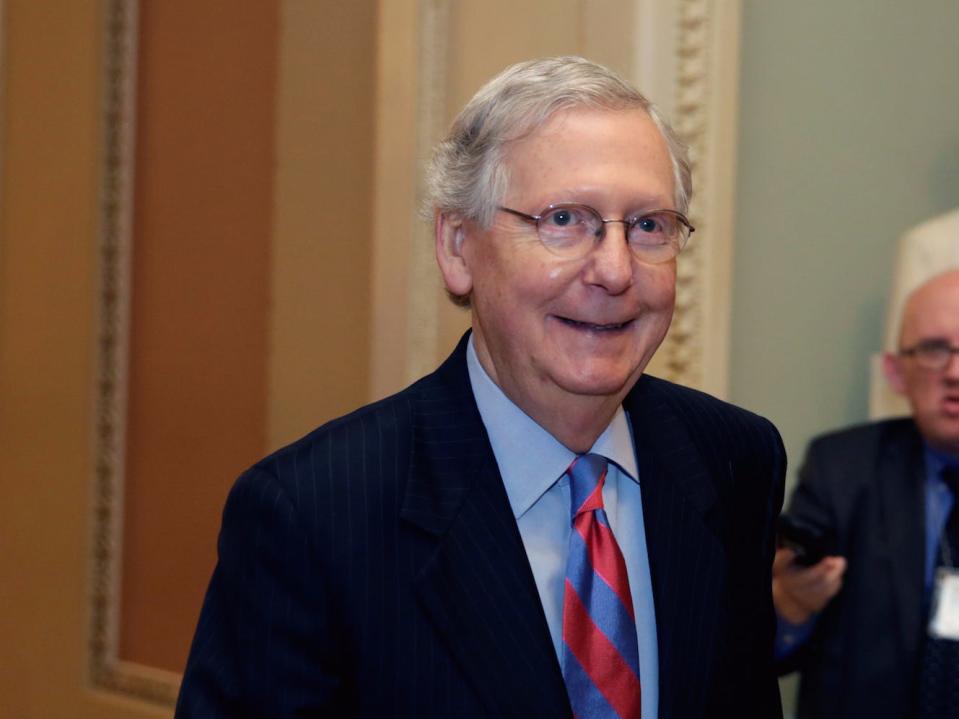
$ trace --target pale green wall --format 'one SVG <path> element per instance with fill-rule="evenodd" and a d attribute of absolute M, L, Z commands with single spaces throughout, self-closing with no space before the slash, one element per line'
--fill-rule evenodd
<path fill-rule="evenodd" d="M 881 346 L 886 300 L 898 236 L 919 221 L 959 205 L 959 2 L 954 0 L 745 0 L 743 8 L 741 94 L 734 277 L 731 400 L 772 418 L 784 435 L 793 479 L 808 441 L 816 433 L 867 419 L 868 357 Z M 786 717 L 792 716 L 795 686 L 793 677 L 782 684 Z"/>
<path fill-rule="evenodd" d="M 881 345 L 886 300 L 898 236 L 919 221 L 959 205 L 959 2 L 952 0 L 745 0 L 743 7 L 740 134 L 739 138 L 731 372 L 731 400 L 768 416 L 780 427 L 788 450 L 793 477 L 811 435 L 867 419 L 868 356 Z"/>

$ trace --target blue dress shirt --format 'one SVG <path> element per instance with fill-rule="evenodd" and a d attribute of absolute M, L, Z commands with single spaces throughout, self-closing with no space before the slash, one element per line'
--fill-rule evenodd
<path fill-rule="evenodd" d="M 951 491 L 942 478 L 942 470 L 948 465 L 959 467 L 959 458 L 949 456 L 927 446 L 926 457 L 925 510 L 926 514 L 925 533 L 925 596 L 927 601 L 931 593 L 935 570 L 938 565 L 939 543 L 955 500 Z"/>
<path fill-rule="evenodd" d="M 472 390 L 492 447 L 532 570 L 556 653 L 562 663 L 562 620 L 566 565 L 571 527 L 569 480 L 565 473 L 576 454 L 563 445 L 513 403 L 492 380 L 479 362 L 471 335 L 468 346 L 467 361 Z M 607 516 L 626 563 L 637 625 L 643 716 L 656 717 L 658 708 L 658 657 L 655 615 L 642 509 L 641 490 L 631 430 L 624 410 L 620 407 L 609 425 L 589 451 L 610 459 L 603 495 Z"/>

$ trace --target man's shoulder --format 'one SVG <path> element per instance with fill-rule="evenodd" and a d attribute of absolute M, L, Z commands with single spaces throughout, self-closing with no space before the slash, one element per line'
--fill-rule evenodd
<path fill-rule="evenodd" d="M 324 456 L 335 450 L 353 456 L 359 456 L 375 451 L 381 452 L 388 447 L 399 450 L 398 443 L 406 445 L 414 423 L 414 416 L 424 411 L 422 405 L 441 391 L 434 372 L 394 394 L 360 407 L 343 415 L 323 423 L 305 435 L 277 449 L 256 463 L 255 468 L 268 469 L 305 454 L 315 457 L 319 454 Z M 368 442 L 375 437 L 375 446 Z"/>
<path fill-rule="evenodd" d="M 716 397 L 706 392 L 650 375 L 643 375 L 631 394 L 636 401 L 658 401 L 677 412 L 686 424 L 707 425 L 718 423 L 729 423 L 760 427 L 774 428 L 772 423 L 764 417 L 752 411 Z"/>
<path fill-rule="evenodd" d="M 702 457 L 714 467 L 736 466 L 757 468 L 756 476 L 764 475 L 765 467 L 785 468 L 785 451 L 780 434 L 772 422 L 756 413 L 715 397 L 705 392 L 651 376 L 643 376 L 631 394 L 627 409 L 640 415 L 640 426 L 651 432 L 667 432 L 675 436 L 677 432 L 696 448 Z"/>
<path fill-rule="evenodd" d="M 917 435 L 916 425 L 911 417 L 897 417 L 853 425 L 829 431 L 816 436 L 810 442 L 810 453 L 856 452 L 863 455 L 872 454 L 879 449 L 894 443 L 914 440 Z"/>
<path fill-rule="evenodd" d="M 414 425 L 442 421 L 435 416 L 471 405 L 472 397 L 466 366 L 466 335 L 452 353 L 438 368 L 394 394 L 360 407 L 348 413 L 326 422 L 299 439 L 276 450 L 256 464 L 255 468 L 266 468 L 305 453 L 326 454 L 335 449 L 341 456 L 360 457 L 407 451 Z"/>

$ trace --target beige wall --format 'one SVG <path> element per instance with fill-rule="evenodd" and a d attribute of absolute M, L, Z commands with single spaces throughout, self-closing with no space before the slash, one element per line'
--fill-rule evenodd
<path fill-rule="evenodd" d="M 140 5 L 136 89 L 129 364 L 120 605 L 119 658 L 178 672 L 185 662 L 196 616 L 215 559 L 216 521 L 232 478 L 263 454 L 267 446 L 267 382 L 274 147 L 274 90 L 276 81 L 279 1 L 259 2 L 225 15 L 221 3 L 208 0 L 164 0 Z"/>
<path fill-rule="evenodd" d="M 369 400 L 371 331 L 370 278 L 373 224 L 374 120 L 377 20 L 376 0 L 287 1 L 282 4 L 279 69 L 276 104 L 276 161 L 271 282 L 272 290 L 268 407 L 269 447 L 275 448 L 299 437 L 318 425 Z"/>
<path fill-rule="evenodd" d="M 170 709 L 91 688 L 89 650 L 94 599 L 118 602 L 118 658 L 149 667 L 140 674 L 161 683 L 169 680 L 160 669 L 180 670 L 214 559 L 219 516 L 227 489 L 237 473 L 271 446 L 365 401 L 368 395 L 369 258 L 375 3 L 355 4 L 278 2 L 233 8 L 215 2 L 145 3 L 141 6 L 132 269 L 129 411 L 124 485 L 113 506 L 125 525 L 110 552 L 123 563 L 116 597 L 94 590 L 94 450 L 99 307 L 97 282 L 102 182 L 107 1 L 34 2 L 4 1 L 0 221 L 0 525 L 0 717 L 168 717 Z M 272 278 L 277 262 L 288 270 L 282 287 Z M 297 394 L 297 381 L 306 377 L 309 392 Z"/>

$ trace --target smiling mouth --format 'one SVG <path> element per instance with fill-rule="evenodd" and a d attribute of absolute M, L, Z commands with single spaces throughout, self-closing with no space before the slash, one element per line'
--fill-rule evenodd
<path fill-rule="evenodd" d="M 952 394 L 942 397 L 941 407 L 941 411 L 944 416 L 955 419 L 959 417 L 959 396 Z"/>
<path fill-rule="evenodd" d="M 598 324 L 578 321 L 568 318 L 557 316 L 560 321 L 567 325 L 577 329 L 598 332 L 613 332 L 621 330 L 625 328 L 631 324 L 633 320 L 629 320 L 625 322 L 620 323 Z"/>

